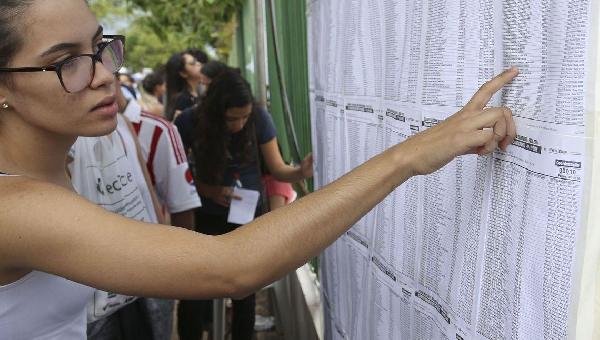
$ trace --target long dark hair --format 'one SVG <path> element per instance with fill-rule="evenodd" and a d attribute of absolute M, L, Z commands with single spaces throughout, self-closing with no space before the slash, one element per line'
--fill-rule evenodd
<path fill-rule="evenodd" d="M 220 184 L 228 164 L 229 158 L 234 157 L 244 164 L 256 159 L 256 135 L 254 120 L 255 105 L 250 116 L 242 131 L 236 133 L 236 138 L 232 140 L 232 135 L 227 129 L 225 117 L 225 112 L 231 108 L 243 107 L 255 103 L 250 86 L 237 70 L 229 68 L 213 79 L 200 105 L 194 112 L 196 125 L 195 132 L 198 137 L 193 147 L 196 172 L 200 180 L 209 184 Z M 234 154 L 228 154 L 230 149 Z"/>
<path fill-rule="evenodd" d="M 209 60 L 208 56 L 205 52 L 198 48 L 188 48 L 185 52 L 191 55 L 196 58 L 197 61 L 203 64 L 207 63 Z"/>
<path fill-rule="evenodd" d="M 221 62 L 212 60 L 208 62 L 203 65 L 201 71 L 199 71 L 211 80 L 215 78 L 222 72 L 229 69 L 229 67 L 225 64 Z"/>
<path fill-rule="evenodd" d="M 177 101 L 177 97 L 187 88 L 188 84 L 186 80 L 181 76 L 180 72 L 184 71 L 185 67 L 185 57 L 184 59 L 185 52 L 180 52 L 172 55 L 168 60 L 165 66 L 166 80 L 166 106 L 165 110 L 166 116 L 169 120 L 172 120 L 175 112 L 175 106 Z"/>
<path fill-rule="evenodd" d="M 1 0 L 0 5 L 0 67 L 6 67 L 14 56 L 22 47 L 23 43 L 22 28 L 17 25 L 22 21 L 21 18 L 28 7 L 32 4 L 33 0 Z M 0 73 L 0 81 L 7 83 L 9 83 L 10 77 L 9 73 Z"/>

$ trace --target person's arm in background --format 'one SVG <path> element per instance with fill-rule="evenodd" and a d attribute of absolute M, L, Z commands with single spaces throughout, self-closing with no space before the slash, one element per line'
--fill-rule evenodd
<path fill-rule="evenodd" d="M 278 208 L 282 207 L 287 204 L 286 198 L 284 196 L 278 195 L 270 195 L 269 198 L 269 207 L 271 211 L 272 211 Z"/>
<path fill-rule="evenodd" d="M 258 105 L 254 110 L 254 121 L 256 133 L 256 140 L 259 145 L 262 156 L 269 173 L 277 180 L 283 182 L 294 183 L 313 176 L 313 159 L 312 154 L 307 155 L 301 162 L 299 166 L 291 166 L 285 163 L 282 157 L 277 140 L 277 132 L 272 117 L 268 111 Z"/>
<path fill-rule="evenodd" d="M 147 166 L 152 172 L 158 196 L 165 205 L 171 217 L 170 224 L 174 226 L 187 228 L 193 230 L 194 224 L 194 209 L 200 207 L 201 203 L 195 186 L 188 162 L 182 136 L 177 125 L 157 117 L 143 114 L 141 118 L 144 126 L 149 125 L 162 131 L 158 139 L 149 145 L 150 152 L 155 156 L 147 160 Z M 191 118 L 187 126 L 192 124 Z M 182 116 L 183 119 L 192 117 Z M 186 130 L 187 135 L 191 133 Z"/>
<path fill-rule="evenodd" d="M 265 143 L 260 145 L 260 149 L 264 160 L 272 176 L 279 181 L 293 183 L 313 176 L 313 158 L 311 153 L 303 159 L 300 166 L 294 167 L 285 163 L 281 155 L 276 137 Z"/>
<path fill-rule="evenodd" d="M 165 204 L 171 216 L 171 225 L 188 229 L 193 230 L 194 226 L 194 209 L 200 207 L 201 203 L 192 176 L 182 142 L 176 127 L 169 122 L 167 129 L 163 133 L 161 138 L 155 146 L 155 157 L 150 165 L 152 167 L 154 176 L 156 183 L 157 194 Z"/>
<path fill-rule="evenodd" d="M 142 155 L 142 151 L 137 136 L 131 123 L 123 114 L 122 116 L 127 124 L 128 128 L 136 146 L 136 157 L 139 163 L 144 176 L 144 178 L 149 190 L 156 215 L 159 223 L 165 223 L 166 219 L 162 211 L 160 202 L 158 199 L 154 185 L 153 185 L 143 158 Z M 115 92 L 117 104 L 120 112 L 123 112 L 127 106 L 129 101 L 125 96 L 120 85 L 118 77 L 116 77 L 117 89 Z"/>
<path fill-rule="evenodd" d="M 241 197 L 233 195 L 233 188 L 224 186 L 214 185 L 210 185 L 202 182 L 196 181 L 196 187 L 198 192 L 201 196 L 206 197 L 210 199 L 216 203 L 225 207 L 229 207 L 231 199 L 238 199 Z"/>
<path fill-rule="evenodd" d="M 158 220 L 158 223 L 162 224 L 166 223 L 167 219 L 162 210 L 162 205 L 159 200 L 157 194 L 156 189 L 152 183 L 145 161 L 143 158 L 140 144 L 133 127 L 130 121 L 124 116 L 122 116 L 126 122 L 129 130 L 133 139 L 135 143 L 136 149 L 136 157 L 141 169 L 151 197 L 153 206 Z"/>
<path fill-rule="evenodd" d="M 268 198 L 269 202 L 269 207 L 271 211 L 281 207 L 294 201 L 297 195 L 290 183 L 278 181 L 271 175 L 267 174 L 262 177 L 265 193 Z"/>

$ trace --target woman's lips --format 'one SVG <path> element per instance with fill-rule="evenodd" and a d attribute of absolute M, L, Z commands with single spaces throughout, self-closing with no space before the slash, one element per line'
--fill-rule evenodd
<path fill-rule="evenodd" d="M 110 97 L 103 100 L 90 111 L 95 112 L 105 115 L 109 115 L 112 116 L 116 115 L 116 114 L 118 110 L 118 106 L 115 98 L 114 97 Z"/>

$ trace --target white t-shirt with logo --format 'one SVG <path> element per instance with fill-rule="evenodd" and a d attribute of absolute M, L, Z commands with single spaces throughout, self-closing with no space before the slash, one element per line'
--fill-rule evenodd
<path fill-rule="evenodd" d="M 123 216 L 146 222 L 154 223 L 158 221 L 153 201 L 138 158 L 134 137 L 123 117 L 118 116 L 117 129 L 109 135 L 98 137 L 79 137 L 72 147 L 69 154 L 72 160 L 68 165 L 73 187 L 77 193 L 105 209 Z M 129 303 L 134 301 L 135 297 L 97 290 L 88 305 L 88 322 L 97 321 L 108 316 Z"/>
<path fill-rule="evenodd" d="M 70 156 L 74 159 L 68 166 L 71 176 L 71 181 L 76 192 L 96 204 L 108 210 L 133 219 L 154 223 L 158 221 L 150 192 L 137 156 L 137 152 L 132 135 L 124 118 L 118 115 L 117 129 L 108 135 L 99 137 L 79 137 L 70 150 Z"/>
<path fill-rule="evenodd" d="M 132 123 L 137 134 L 151 179 L 156 189 L 158 197 L 170 213 L 176 213 L 196 208 L 202 206 L 194 183 L 180 135 L 175 125 L 160 117 L 142 111 L 140 105 L 134 101 L 130 101 L 124 114 Z"/>

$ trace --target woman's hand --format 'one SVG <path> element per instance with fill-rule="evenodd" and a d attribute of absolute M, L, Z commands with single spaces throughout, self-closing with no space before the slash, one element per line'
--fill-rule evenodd
<path fill-rule="evenodd" d="M 216 203 L 220 205 L 225 207 L 229 207 L 230 203 L 233 199 L 237 200 L 242 199 L 238 196 L 233 194 L 233 187 L 219 186 L 211 186 L 208 197 Z"/>
<path fill-rule="evenodd" d="M 274 178 L 279 181 L 291 183 L 294 183 L 313 176 L 313 158 L 312 154 L 308 154 L 301 162 L 299 166 L 298 165 L 292 166 L 285 163 L 281 155 L 276 138 L 274 138 L 266 143 L 260 145 L 260 149 L 262 153 L 265 162 L 269 171 Z"/>
<path fill-rule="evenodd" d="M 300 171 L 303 179 L 313 177 L 313 164 L 314 162 L 313 158 L 312 153 L 310 153 L 301 161 L 300 166 Z"/>
<path fill-rule="evenodd" d="M 491 153 L 498 147 L 505 149 L 512 142 L 516 135 L 516 130 L 511 111 L 508 107 L 495 107 L 485 108 L 488 102 L 494 94 L 518 75 L 518 70 L 513 67 L 503 72 L 483 85 L 474 95 L 468 103 L 461 110 L 442 122 L 410 138 L 406 142 L 401 144 L 403 148 L 408 148 L 406 155 L 412 158 L 409 163 L 413 165 L 414 174 L 419 175 L 431 173 L 437 170 L 457 156 L 465 154 L 477 154 L 481 155 Z"/>

